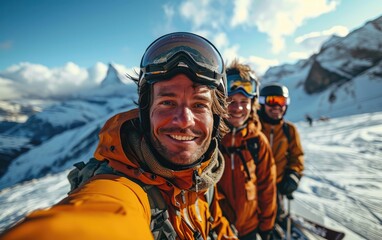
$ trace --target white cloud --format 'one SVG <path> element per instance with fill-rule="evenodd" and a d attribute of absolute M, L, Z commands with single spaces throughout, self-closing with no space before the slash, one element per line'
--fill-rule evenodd
<path fill-rule="evenodd" d="M 236 58 L 240 57 L 239 56 L 238 52 L 240 47 L 238 46 L 240 45 L 234 45 L 223 49 L 221 52 L 223 56 L 223 58 L 226 64 L 228 64 Z"/>
<path fill-rule="evenodd" d="M 238 59 L 240 62 L 245 63 L 250 65 L 252 69 L 256 72 L 257 76 L 263 75 L 267 69 L 271 66 L 275 66 L 279 64 L 279 61 L 274 59 L 267 59 L 255 56 L 251 56 L 246 58 L 240 56 L 239 53 L 240 45 L 237 44 L 231 45 L 227 36 L 224 32 L 216 35 L 215 41 L 216 45 L 223 57 L 225 64 L 228 65 L 235 59 Z"/>
<path fill-rule="evenodd" d="M 163 8 L 166 18 L 171 20 L 174 17 L 175 13 L 174 7 L 168 4 L 165 4 L 164 6 L 163 4 Z"/>
<path fill-rule="evenodd" d="M 154 30 L 158 36 L 164 33 L 165 32 L 170 32 L 174 31 L 173 20 L 177 13 L 177 11 L 173 3 L 167 3 L 162 6 L 162 7 L 164 14 L 164 19 L 157 22 L 158 26 L 157 29 Z"/>
<path fill-rule="evenodd" d="M 248 9 L 250 9 L 251 0 L 236 0 L 238 1 L 234 1 L 233 18 L 232 16 L 231 22 L 231 26 L 234 27 L 241 24 L 245 23 L 249 18 L 249 13 Z"/>
<path fill-rule="evenodd" d="M 250 6 L 246 0 L 242 0 L 235 4 L 234 15 L 231 21 L 232 26 L 243 25 L 251 27 L 256 26 L 259 31 L 267 34 L 272 45 L 272 50 L 275 54 L 281 52 L 285 47 L 284 38 L 294 33 L 296 29 L 302 25 L 304 21 L 310 18 L 314 18 L 323 14 L 334 10 L 338 4 L 338 1 L 315 0 L 316 1 L 296 0 L 287 0 L 281 1 L 277 0 L 259 1 L 252 0 Z M 246 9 L 248 13 L 244 13 Z M 237 16 L 241 14 L 240 18 Z"/>
<path fill-rule="evenodd" d="M 226 66 L 227 65 L 229 65 L 235 58 L 239 60 L 239 62 L 246 64 L 250 66 L 252 70 L 254 70 L 257 76 L 261 76 L 267 71 L 269 67 L 278 65 L 281 63 L 276 59 L 267 59 L 255 56 L 251 56 L 247 58 L 241 57 L 237 54 L 238 48 L 238 46 L 234 46 L 234 47 L 226 49 L 225 49 L 224 53 Z"/>
<path fill-rule="evenodd" d="M 74 91 L 93 86 L 103 79 L 105 77 L 107 69 L 106 64 L 98 63 L 93 67 L 88 70 L 80 67 L 72 62 L 68 62 L 64 67 L 49 68 L 43 65 L 24 62 L 21 63 L 16 65 L 13 65 L 3 71 L 0 72 L 0 76 L 8 81 L 3 80 L 1 86 L 6 86 L 10 94 L 6 95 L 19 96 L 35 96 L 44 97 L 57 96 L 71 93 Z"/>
<path fill-rule="evenodd" d="M 313 32 L 300 36 L 295 39 L 295 42 L 298 44 L 305 44 L 303 43 L 312 40 L 310 39 L 315 39 L 317 38 L 326 40 L 327 39 L 333 35 L 336 35 L 342 37 L 346 36 L 349 32 L 348 28 L 344 26 L 335 26 L 331 28 L 330 29 L 319 32 Z"/>
<path fill-rule="evenodd" d="M 204 27 L 212 28 L 214 29 L 221 28 L 222 24 L 224 24 L 224 17 L 225 19 L 224 13 L 220 10 L 224 9 L 221 6 L 224 2 L 217 0 L 187 0 L 182 2 L 179 8 L 179 12 L 182 17 L 188 20 L 190 20 L 194 29 L 198 29 Z"/>
<path fill-rule="evenodd" d="M 121 79 L 124 83 L 132 83 L 131 80 L 126 77 L 126 73 L 127 74 L 131 76 L 135 77 L 139 76 L 136 74 L 139 74 L 140 68 L 138 67 L 129 68 L 123 65 L 119 64 L 113 63 L 113 65 L 116 69 L 123 77 L 125 78 Z"/>
<path fill-rule="evenodd" d="M 3 99 L 15 99 L 21 97 L 21 94 L 15 89 L 15 85 L 11 80 L 2 78 L 0 76 L 0 100 Z"/>
<path fill-rule="evenodd" d="M 269 67 L 279 65 L 280 63 L 278 60 L 274 59 L 267 59 L 254 56 L 251 56 L 246 60 L 251 67 L 256 72 L 257 76 L 261 76 L 262 75 L 267 71 Z"/>
<path fill-rule="evenodd" d="M 226 34 L 222 32 L 215 34 L 212 37 L 213 44 L 214 44 L 217 49 L 221 49 L 227 46 L 228 46 L 229 42 L 228 38 Z"/>
<path fill-rule="evenodd" d="M 108 67 L 107 65 L 101 62 L 97 62 L 96 64 L 88 69 L 88 80 L 90 85 L 93 83 L 99 83 L 105 78 Z"/>
<path fill-rule="evenodd" d="M 348 28 L 347 28 L 343 26 L 335 26 L 331 28 L 320 32 L 312 32 L 295 38 L 295 43 L 299 44 L 301 46 L 306 50 L 305 54 L 309 56 L 310 55 L 316 52 L 318 52 L 323 43 L 328 40 L 331 36 L 336 35 L 341 37 L 346 36 L 349 32 Z M 297 55 L 296 53 L 292 53 L 290 54 L 292 58 L 296 57 Z"/>
<path fill-rule="evenodd" d="M 290 52 L 288 55 L 289 58 L 295 60 L 306 59 L 310 57 L 311 56 L 311 52 Z"/>

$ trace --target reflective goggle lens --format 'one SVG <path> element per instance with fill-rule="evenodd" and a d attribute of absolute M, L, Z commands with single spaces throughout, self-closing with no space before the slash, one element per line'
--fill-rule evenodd
<path fill-rule="evenodd" d="M 154 41 L 147 49 L 143 57 L 140 65 L 142 73 L 141 79 L 152 79 L 159 78 L 174 69 L 180 67 L 189 68 L 200 80 L 201 84 L 212 85 L 216 87 L 222 84 L 222 79 L 225 73 L 224 63 L 220 54 L 214 46 L 214 45 L 204 38 L 195 34 L 184 32 L 178 32 L 165 35 Z"/>
<path fill-rule="evenodd" d="M 241 93 L 248 97 L 252 98 L 252 97 L 256 96 L 257 92 L 257 86 L 256 81 L 251 81 L 243 80 L 240 76 L 239 74 L 235 75 L 228 75 L 227 77 L 228 91 L 228 95 L 230 96 L 237 93 Z"/>
<path fill-rule="evenodd" d="M 284 106 L 288 105 L 288 98 L 287 98 L 283 96 L 267 96 L 265 99 L 265 104 L 269 105 L 270 106 L 276 106 L 274 105 Z"/>

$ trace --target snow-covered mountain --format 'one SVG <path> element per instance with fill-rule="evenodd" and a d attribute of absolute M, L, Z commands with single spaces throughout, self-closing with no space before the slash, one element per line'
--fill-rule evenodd
<path fill-rule="evenodd" d="M 110 63 L 108 73 L 100 85 L 84 91 L 60 99 L 56 99 L 48 104 L 44 108 L 32 115 L 23 123 L 15 124 L 7 130 L 0 133 L 0 156 L 1 160 L 0 169 L 0 189 L 6 186 L 10 186 L 21 181 L 43 176 L 48 173 L 54 173 L 70 167 L 75 161 L 87 159 L 89 155 L 96 143 L 99 130 L 104 122 L 110 117 L 118 112 L 125 111 L 133 107 L 136 96 L 136 86 L 132 81 L 128 84 L 121 82 L 124 75 L 120 74 Z M 24 170 L 22 174 L 15 176 L 14 171 Z"/>
<path fill-rule="evenodd" d="M 294 121 L 302 119 L 306 113 L 317 119 L 323 116 L 328 117 L 335 117 L 382 110 L 382 16 L 376 19 L 367 23 L 362 27 L 350 33 L 345 37 L 333 37 L 323 44 L 319 52 L 306 60 L 301 60 L 294 65 L 288 64 L 270 68 L 264 75 L 262 79 L 263 84 L 271 82 L 279 82 L 287 86 L 291 93 L 291 104 L 288 109 L 287 118 Z"/>
<path fill-rule="evenodd" d="M 125 76 L 118 72 L 118 70 L 111 64 L 109 64 L 107 74 L 105 79 L 101 82 L 100 87 L 103 88 L 109 86 L 113 86 L 114 89 L 116 87 L 114 86 L 120 85 L 120 86 L 124 85 L 124 84 L 122 80 Z"/>

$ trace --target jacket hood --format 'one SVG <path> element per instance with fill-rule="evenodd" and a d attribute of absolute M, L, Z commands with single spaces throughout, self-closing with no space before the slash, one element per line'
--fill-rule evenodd
<path fill-rule="evenodd" d="M 224 162 L 223 157 L 219 151 L 217 140 L 213 139 L 209 148 L 209 154 L 203 162 L 191 168 L 177 171 L 161 165 L 158 159 L 150 148 L 139 128 L 139 112 L 137 108 L 127 112 L 117 114 L 106 122 L 99 135 L 100 140 L 94 155 L 97 160 L 108 160 L 110 166 L 123 173 L 144 183 L 153 184 L 153 180 L 158 184 L 169 183 L 174 185 L 181 190 L 193 191 L 197 192 L 206 190 L 218 182 L 223 174 L 224 168 Z"/>

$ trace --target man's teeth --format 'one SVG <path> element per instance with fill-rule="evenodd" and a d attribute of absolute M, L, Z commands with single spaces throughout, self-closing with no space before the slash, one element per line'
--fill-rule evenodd
<path fill-rule="evenodd" d="M 190 136 L 183 136 L 175 135 L 171 135 L 172 138 L 180 141 L 189 141 L 194 139 L 194 137 Z"/>

